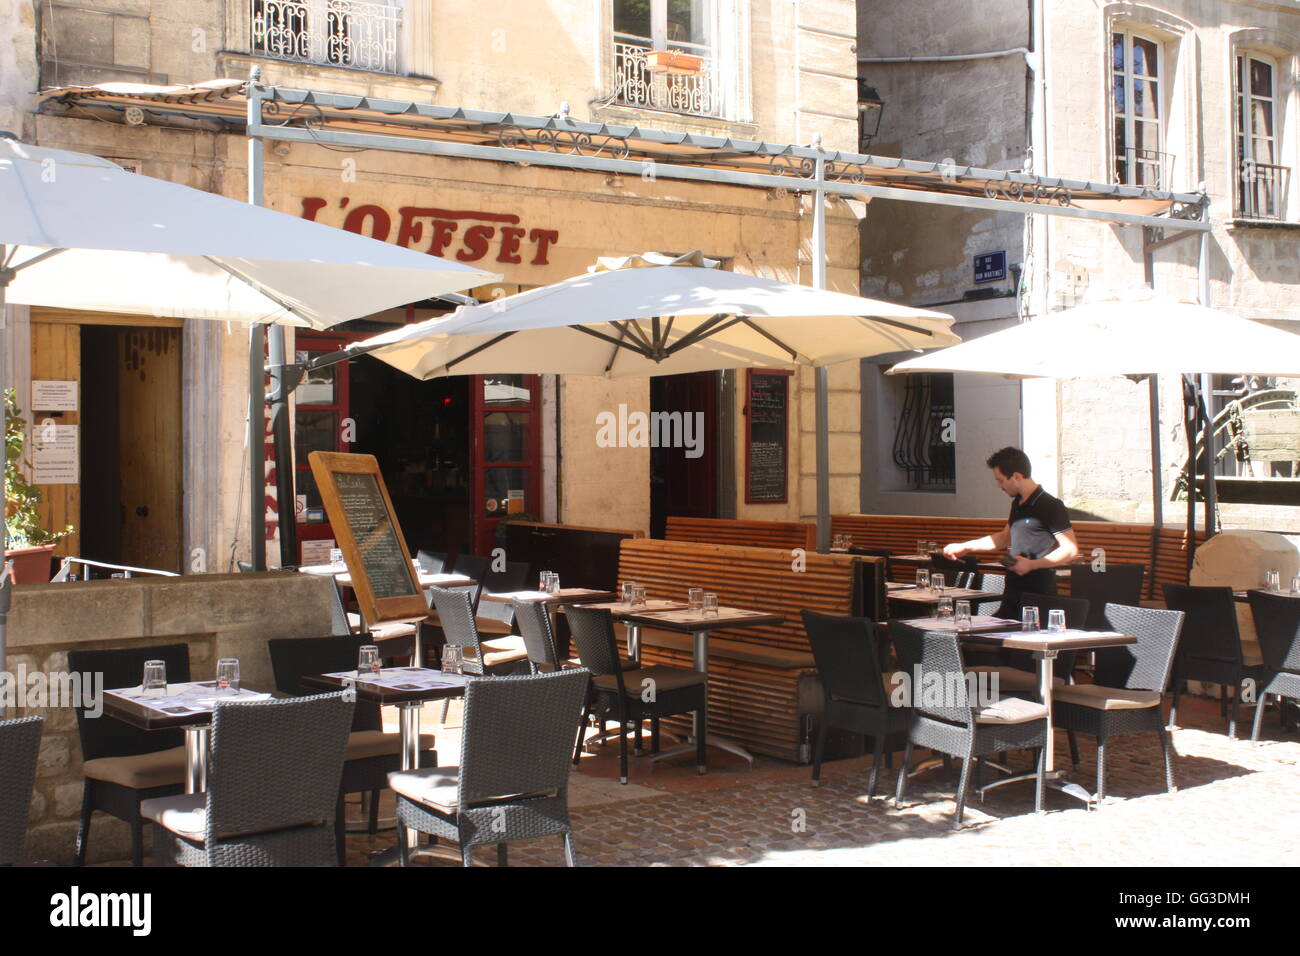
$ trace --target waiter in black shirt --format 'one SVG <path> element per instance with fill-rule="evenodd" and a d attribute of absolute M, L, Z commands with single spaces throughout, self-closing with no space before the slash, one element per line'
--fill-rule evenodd
<path fill-rule="evenodd" d="M 1057 594 L 1055 568 L 1071 563 L 1078 554 L 1078 546 L 1065 505 L 1032 480 L 1030 461 L 1022 450 L 1006 446 L 986 459 L 998 487 L 1013 498 L 1007 525 L 996 533 L 974 540 L 946 545 L 942 551 L 947 557 L 958 558 L 972 551 L 1005 550 L 1009 562 L 1005 592 L 998 616 L 1019 617 L 1022 593 Z"/>

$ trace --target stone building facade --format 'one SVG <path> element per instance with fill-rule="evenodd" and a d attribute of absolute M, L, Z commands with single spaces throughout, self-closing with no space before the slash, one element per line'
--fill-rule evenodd
<path fill-rule="evenodd" d="M 790 3 L 711 0 L 665 3 L 588 0 L 542 5 L 515 0 L 452 6 L 425 0 L 355 0 L 341 21 L 316 0 L 231 0 L 222 3 L 91 0 L 52 4 L 10 0 L 4 22 L 14 46 L 0 55 L 0 119 L 20 138 L 39 145 L 96 153 L 143 173 L 244 200 L 247 187 L 246 139 L 238 127 L 146 110 L 140 116 L 48 94 L 107 83 L 176 86 L 247 76 L 255 65 L 267 85 L 547 116 L 567 109 L 571 117 L 686 132 L 852 149 L 857 141 L 854 5 L 847 0 Z M 266 205 L 341 227 L 359 205 L 379 207 L 396 221 L 400 208 L 415 205 L 517 217 L 523 225 L 556 235 L 543 254 L 506 255 L 495 245 L 488 255 L 507 293 L 583 272 L 597 256 L 699 249 L 737 271 L 809 283 L 811 214 L 800 194 L 676 182 L 377 151 L 347 153 L 296 143 L 266 150 Z M 248 556 L 245 483 L 246 332 L 220 324 L 179 319 L 182 500 L 180 570 L 225 570 Z M 535 459 L 539 491 L 527 510 L 551 521 L 648 529 L 651 522 L 650 453 L 644 448 L 597 448 L 596 414 L 620 407 L 651 410 L 650 383 L 542 376 L 534 414 L 541 422 Z M 743 490 L 743 426 L 720 436 L 719 462 L 736 473 L 718 482 L 717 514 L 782 521 L 815 513 L 812 376 L 791 379 L 787 502 L 746 505 Z M 858 505 L 858 383 L 855 362 L 832 370 L 832 509 L 847 512 Z M 865 204 L 837 201 L 828 209 L 829 287 L 858 292 L 858 226 Z M 22 396 L 30 380 L 53 374 L 26 362 L 45 323 L 82 327 L 82 318 L 13 307 L 9 333 L 18 357 L 11 372 Z M 645 48 L 661 43 L 702 57 L 701 73 L 685 79 L 658 79 L 644 69 Z M 46 494 L 79 529 L 87 504 L 56 486 Z M 720 401 L 743 410 L 744 373 L 722 379 Z M 431 314 L 418 310 L 372 319 L 398 322 Z M 73 536 L 60 552 L 84 553 L 83 541 Z M 272 526 L 289 512 L 280 504 L 271 512 Z M 356 228 L 378 235 L 373 217 Z M 452 244 L 442 254 L 466 253 L 466 246 Z"/>
<path fill-rule="evenodd" d="M 1300 54 L 1300 9 L 1291 3 L 1174 1 L 1155 3 L 1001 2 L 972 6 L 925 0 L 904 5 L 862 0 L 859 4 L 859 70 L 887 104 L 873 153 L 1196 192 L 1204 183 L 1214 227 L 1207 246 L 1210 306 L 1289 329 L 1300 317 L 1300 196 L 1293 173 L 1300 136 L 1296 77 Z M 1035 476 L 1080 513 L 1118 521 L 1152 520 L 1147 387 L 1123 380 L 1010 383 L 998 378 L 955 377 L 956 481 L 939 491 L 914 491 L 890 459 L 902 405 L 895 384 L 871 361 L 863 363 L 863 510 L 896 513 L 1000 514 L 1006 503 L 987 479 L 981 460 L 992 448 L 1020 441 L 1035 461 Z M 945 309 L 957 316 L 964 339 L 1066 307 L 1138 289 L 1145 285 L 1142 228 L 876 201 L 862 226 L 862 292 Z M 1167 522 L 1180 523 L 1186 506 L 1167 501 L 1186 454 L 1177 377 L 1160 378 L 1162 478 Z M 1200 242 L 1190 237 L 1155 251 L 1154 286 L 1162 294 L 1196 300 Z M 1300 531 L 1300 513 L 1291 507 L 1221 504 L 1222 526 Z M 981 282 L 976 256 L 1005 253 L 1005 277 Z"/>

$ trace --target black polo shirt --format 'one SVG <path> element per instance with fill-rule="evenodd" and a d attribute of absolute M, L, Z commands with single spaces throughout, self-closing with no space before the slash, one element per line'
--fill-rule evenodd
<path fill-rule="evenodd" d="M 1051 495 L 1039 486 L 1022 505 L 1018 496 L 1013 498 L 1008 521 L 1010 530 L 1010 554 L 1035 559 L 1042 558 L 1059 547 L 1055 535 L 1073 529 L 1067 509 L 1061 500 Z"/>

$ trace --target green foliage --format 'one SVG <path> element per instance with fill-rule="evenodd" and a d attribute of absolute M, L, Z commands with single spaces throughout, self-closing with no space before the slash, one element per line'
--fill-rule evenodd
<path fill-rule="evenodd" d="M 537 516 L 527 512 L 517 512 L 512 514 L 507 514 L 501 517 L 495 530 L 495 541 L 497 545 L 504 546 L 506 542 L 507 531 L 508 525 L 512 522 L 525 521 L 532 522 L 536 522 L 540 520 Z"/>
<path fill-rule="evenodd" d="M 26 421 L 16 403 L 15 391 L 11 388 L 5 392 L 5 549 L 9 550 L 55 543 L 73 532 L 73 526 L 67 525 L 63 531 L 49 531 L 41 526 L 38 512 L 41 496 L 39 489 L 28 482 L 19 467 L 20 463 L 25 463 Z"/>

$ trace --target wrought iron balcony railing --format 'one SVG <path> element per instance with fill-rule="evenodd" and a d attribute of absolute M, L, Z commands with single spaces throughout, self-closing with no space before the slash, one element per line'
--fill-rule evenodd
<path fill-rule="evenodd" d="M 1126 147 L 1116 158 L 1115 180 L 1118 184 L 1149 187 L 1155 189 L 1170 189 L 1174 158 L 1173 154 L 1145 148 Z"/>
<path fill-rule="evenodd" d="M 668 74 L 651 71 L 646 57 L 652 48 L 650 39 L 629 34 L 614 33 L 615 101 L 622 105 L 704 116 L 718 116 L 722 110 L 721 93 L 715 61 L 710 47 L 682 41 L 669 41 L 669 49 L 703 57 L 699 74 Z"/>
<path fill-rule="evenodd" d="M 401 19 L 401 8 L 387 3 L 361 0 L 250 0 L 250 36 L 252 52 L 283 60 L 341 66 L 372 72 L 394 74 L 398 72 L 398 35 Z"/>
<path fill-rule="evenodd" d="M 1257 162 L 1252 160 L 1243 160 L 1239 168 L 1237 187 L 1237 215 L 1244 218 L 1279 220 L 1283 218 L 1283 199 L 1288 185 L 1289 167 Z"/>

